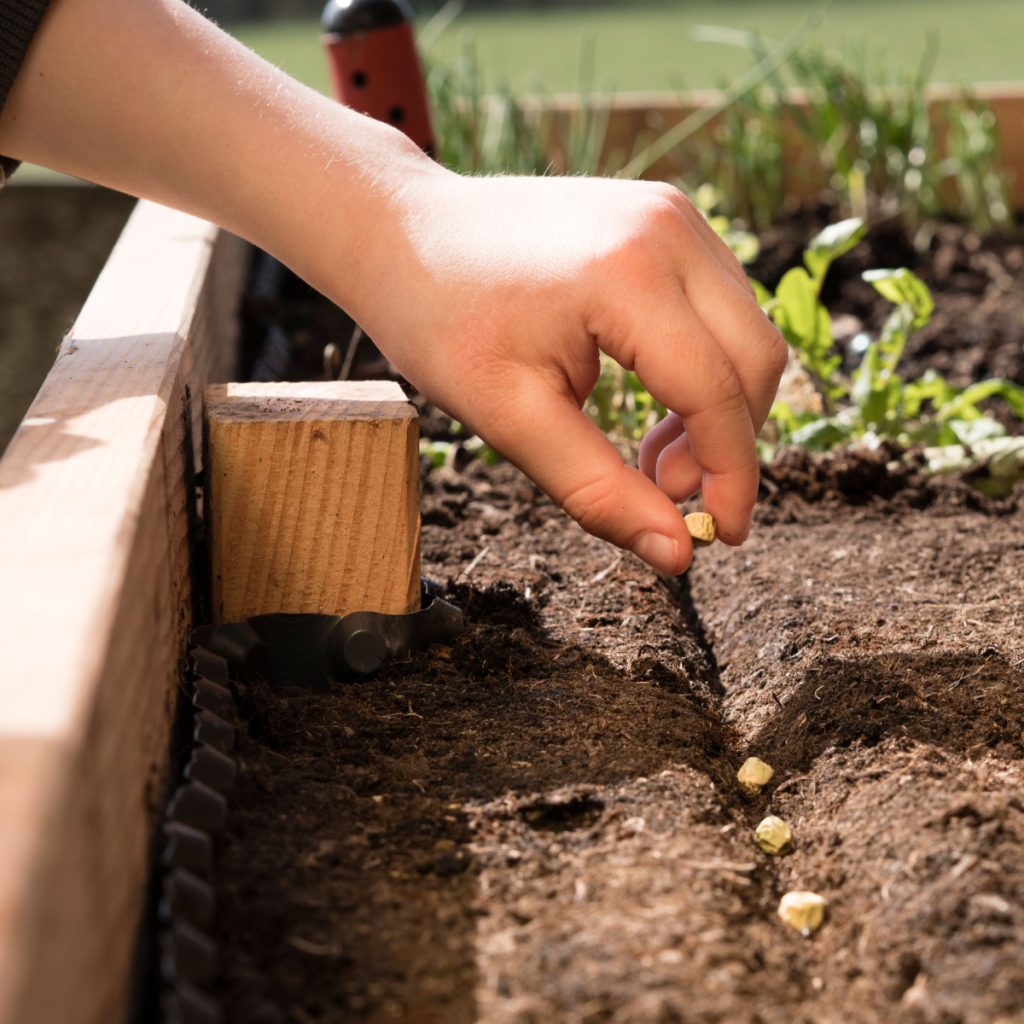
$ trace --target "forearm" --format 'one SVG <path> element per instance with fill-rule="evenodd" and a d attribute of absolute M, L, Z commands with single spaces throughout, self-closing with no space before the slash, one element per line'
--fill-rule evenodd
<path fill-rule="evenodd" d="M 233 230 L 275 255 L 358 319 L 393 362 L 427 397 L 494 444 L 527 472 L 588 530 L 634 551 L 665 572 L 680 572 L 690 560 L 691 542 L 675 503 L 699 489 L 724 541 L 739 544 L 748 530 L 759 479 L 754 434 L 766 417 L 786 356 L 786 345 L 760 311 L 738 264 L 690 203 L 676 189 L 650 183 L 544 177 L 463 179 L 439 168 L 399 133 L 315 94 L 263 62 L 178 0 L 54 0 L 0 120 L 0 150 L 198 214 Z M 673 412 L 648 445 L 643 475 L 629 467 L 579 408 L 597 380 L 599 349 L 636 371 L 651 393 Z"/>
<path fill-rule="evenodd" d="M 358 305 L 359 273 L 369 249 L 384 244 L 384 224 L 398 192 L 417 176 L 442 173 L 397 131 L 357 114 L 299 84 L 239 44 L 179 0 L 54 0 L 0 119 L 0 151 L 143 197 L 172 205 L 217 222 L 279 256 L 315 285 L 347 305 Z"/>

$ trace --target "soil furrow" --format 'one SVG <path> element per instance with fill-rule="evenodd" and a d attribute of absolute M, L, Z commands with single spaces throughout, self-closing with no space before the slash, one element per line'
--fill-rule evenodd
<path fill-rule="evenodd" d="M 1021 934 L 1021 747 L 1019 518 L 922 515 L 906 523 L 864 511 L 778 513 L 745 548 L 703 550 L 688 580 L 662 583 L 635 561 L 582 534 L 509 466 L 430 473 L 424 494 L 424 566 L 465 609 L 471 626 L 460 643 L 330 696 L 253 689 L 243 693 L 242 780 L 225 855 L 226 984 L 231 1020 L 252 1021 L 269 1005 L 288 1008 L 286 1019 L 512 1024 L 690 1022 L 1018 1021 Z M 774 917 L 778 898 L 789 888 L 815 888 L 831 901 L 828 924 L 810 941 L 786 930 Z M 769 811 L 788 818 L 798 839 L 791 855 L 771 859 L 753 847 L 752 828 Z M 757 799 L 740 792 L 734 773 L 747 754 L 759 754 L 778 769 L 772 785 Z"/>
<path fill-rule="evenodd" d="M 427 571 L 444 580 L 472 624 L 464 642 L 331 697 L 253 689 L 241 695 L 248 728 L 238 747 L 244 772 L 226 854 L 227 979 L 233 1019 L 246 1020 L 260 1005 L 299 1006 L 298 1019 L 328 1019 L 343 1010 L 351 1019 L 429 1021 L 527 1020 L 542 1012 L 566 1020 L 594 1017 L 586 1006 L 648 1004 L 660 990 L 676 990 L 680 963 L 696 957 L 710 975 L 730 977 L 741 969 L 692 929 L 696 920 L 723 937 L 758 906 L 757 865 L 730 808 L 735 798 L 728 730 L 722 728 L 707 652 L 685 627 L 673 599 L 646 569 L 580 532 L 508 466 L 489 473 L 476 466 L 468 474 L 434 473 L 425 498 L 424 547 Z"/>
<path fill-rule="evenodd" d="M 816 980 L 805 1008 L 818 1021 L 1006 1022 L 1024 1020 L 1024 866 L 1019 855 L 1024 837 L 1024 636 L 1021 618 L 1024 558 L 1020 516 L 916 514 L 907 518 L 847 510 L 824 520 L 777 524 L 742 548 L 699 563 L 691 584 L 721 664 L 726 718 L 779 773 L 767 793 L 771 810 L 789 820 L 797 837 L 795 850 L 778 864 L 781 886 L 818 890 L 830 900 L 829 923 L 806 948 L 808 969 Z"/>

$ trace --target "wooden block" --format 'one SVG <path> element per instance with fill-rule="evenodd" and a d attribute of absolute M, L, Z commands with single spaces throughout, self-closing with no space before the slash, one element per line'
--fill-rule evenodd
<path fill-rule="evenodd" d="M 302 382 L 217 385 L 206 389 L 207 472 L 214 615 L 221 622 L 272 612 L 344 614 L 361 609 L 402 614 L 420 605 L 418 421 L 416 411 L 393 382 Z"/>

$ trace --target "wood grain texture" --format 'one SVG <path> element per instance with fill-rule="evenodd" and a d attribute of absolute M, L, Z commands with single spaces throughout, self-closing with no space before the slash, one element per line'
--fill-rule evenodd
<path fill-rule="evenodd" d="M 228 292 L 238 295 L 247 247 L 202 221 L 143 202 L 136 209 L 25 419 L 0 462 L 0 733 L 0 1023 L 5 1024 L 104 1024 L 123 1019 L 155 815 L 163 797 L 168 737 L 191 612 L 189 520 L 198 397 L 211 377 L 228 373 L 234 359 L 235 321 Z"/>
<path fill-rule="evenodd" d="M 386 382 L 216 384 L 206 391 L 207 471 L 214 614 L 222 622 L 270 612 L 309 612 L 341 614 L 364 609 L 398 614 L 418 607 L 420 570 L 419 531 L 418 426 L 417 414 L 397 384 Z"/>

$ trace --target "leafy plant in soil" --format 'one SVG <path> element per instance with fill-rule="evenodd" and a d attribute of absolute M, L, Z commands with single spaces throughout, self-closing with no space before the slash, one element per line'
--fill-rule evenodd
<path fill-rule="evenodd" d="M 781 279 L 774 295 L 757 284 L 759 299 L 793 349 L 823 401 L 798 410 L 786 401 L 776 401 L 769 416 L 775 430 L 775 443 L 824 451 L 852 443 L 875 449 L 888 440 L 903 446 L 924 445 L 933 472 L 976 468 L 977 460 L 971 449 L 977 447 L 989 471 L 976 473 L 976 483 L 989 494 L 1004 494 L 1024 473 L 1024 439 L 1007 436 L 1007 428 L 988 411 L 988 401 L 1002 398 L 1015 418 L 1024 420 L 1024 387 L 997 377 L 956 389 L 937 371 L 927 370 L 920 378 L 906 381 L 899 374 L 899 361 L 913 332 L 927 325 L 935 308 L 931 293 L 923 281 L 906 268 L 870 270 L 861 275 L 894 307 L 877 339 L 863 335 L 857 340 L 863 356 L 857 368 L 849 378 L 841 372 L 842 358 L 834 344 L 830 316 L 819 296 L 830 265 L 864 238 L 865 225 L 856 218 L 830 226 L 813 239 L 804 254 L 803 266 L 791 269 Z M 765 456 L 774 455 L 774 445 L 765 445 Z"/>
<path fill-rule="evenodd" d="M 757 238 L 737 227 L 736 214 L 755 225 L 769 223 L 778 215 L 784 190 L 778 172 L 782 152 L 784 89 L 796 85 L 814 97 L 809 109 L 788 111 L 811 150 L 821 153 L 833 185 L 847 206 L 858 210 L 895 208 L 912 223 L 949 209 L 951 180 L 957 182 L 958 212 L 985 231 L 1011 223 L 992 113 L 966 93 L 943 110 L 948 126 L 946 150 L 938 153 L 924 95 L 932 52 L 927 51 L 917 71 L 873 88 L 864 62 L 801 48 L 804 25 L 771 50 L 754 36 L 744 37 L 756 61 L 750 71 L 726 88 L 721 106 L 701 110 L 657 138 L 639 141 L 633 154 L 607 155 L 608 104 L 595 103 L 592 47 L 581 51 L 580 104 L 566 126 L 559 172 L 638 176 L 680 145 L 702 138 L 717 115 L 715 162 L 699 165 L 700 184 L 686 190 L 743 263 L 757 258 Z M 859 337 L 864 353 L 855 374 L 845 378 L 821 291 L 831 264 L 865 237 L 864 220 L 852 218 L 823 230 L 804 252 L 803 265 L 786 272 L 773 294 L 755 283 L 761 301 L 793 347 L 821 399 L 820 407 L 798 409 L 783 400 L 772 409 L 773 435 L 761 447 L 767 460 L 781 444 L 822 451 L 849 444 L 875 446 L 884 441 L 928 447 L 927 466 L 935 472 L 972 472 L 980 487 L 1002 494 L 1024 473 L 1024 444 L 988 412 L 990 399 L 1003 398 L 1014 417 L 1024 419 L 1024 390 L 1010 382 L 991 378 L 958 390 L 934 370 L 907 382 L 899 374 L 899 360 L 910 336 L 928 323 L 933 307 L 927 287 L 908 269 L 870 271 L 863 278 L 896 307 L 877 338 Z M 552 111 L 507 89 L 489 89 L 470 46 L 456 66 L 433 65 L 429 75 L 443 148 L 439 156 L 446 165 L 468 173 L 545 173 L 551 170 Z M 601 376 L 586 408 L 595 422 L 629 450 L 665 412 L 631 372 L 602 357 Z M 436 467 L 480 455 L 493 462 L 496 454 L 477 438 L 425 441 L 422 451 Z"/>
<path fill-rule="evenodd" d="M 950 213 L 986 232 L 1011 226 L 1012 216 L 994 116 L 989 108 L 965 89 L 939 113 L 946 131 L 933 130 L 926 90 L 935 48 L 927 48 L 917 69 L 882 77 L 862 59 L 804 46 L 806 34 L 820 21 L 820 13 L 812 9 L 787 38 L 769 47 L 756 33 L 714 32 L 711 41 L 737 42 L 751 50 L 752 66 L 735 80 L 722 85 L 720 102 L 700 107 L 676 126 L 638 138 L 630 151 L 612 150 L 607 146 L 611 93 L 595 91 L 595 57 L 592 39 L 581 47 L 577 106 L 561 125 L 550 105 L 486 80 L 471 42 L 451 66 L 431 61 L 428 76 L 442 163 L 463 173 L 599 174 L 633 178 L 644 177 L 659 160 L 674 153 L 699 154 L 696 168 L 683 174 L 678 183 L 692 197 L 709 184 L 722 216 L 762 230 L 777 221 L 784 210 L 787 184 L 784 142 L 794 129 L 803 149 L 818 156 L 831 189 L 844 207 L 863 217 L 872 209 L 886 215 L 896 210 L 911 224 Z M 795 89 L 813 100 L 805 109 L 787 102 L 787 94 Z M 438 16 L 444 30 L 453 18 Z"/>

